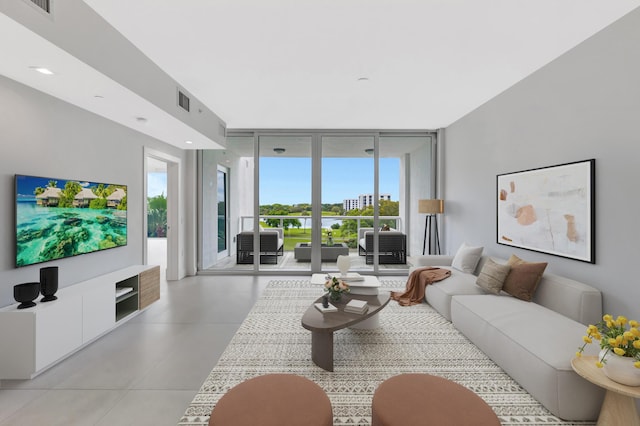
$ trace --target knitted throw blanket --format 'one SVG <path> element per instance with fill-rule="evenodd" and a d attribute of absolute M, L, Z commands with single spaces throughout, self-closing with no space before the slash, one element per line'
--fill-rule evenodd
<path fill-rule="evenodd" d="M 411 273 L 406 284 L 406 289 L 404 293 L 396 292 L 391 292 L 391 298 L 397 301 L 402 306 L 409 306 L 422 303 L 425 293 L 426 286 L 432 283 L 443 280 L 451 275 L 451 271 L 447 269 L 432 267 L 426 267 L 415 270 Z"/>

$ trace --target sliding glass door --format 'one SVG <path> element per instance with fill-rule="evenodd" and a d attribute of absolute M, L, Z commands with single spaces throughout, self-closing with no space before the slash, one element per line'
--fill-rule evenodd
<path fill-rule="evenodd" d="M 261 260 L 257 263 L 259 270 L 272 270 L 311 271 L 313 241 L 312 230 L 312 137 L 308 135 L 258 135 L 259 157 L 259 187 L 258 198 Z"/>
<path fill-rule="evenodd" d="M 351 270 L 364 271 L 374 271 L 373 243 L 374 227 L 375 185 L 374 136 L 364 135 L 323 135 L 321 139 L 322 155 L 322 230 L 324 250 L 336 252 L 342 247 L 343 254 L 349 254 L 351 262 Z M 335 256 L 323 255 L 322 271 L 337 271 L 337 266 Z M 338 247 L 333 250 L 327 247 Z"/>
<path fill-rule="evenodd" d="M 433 185 L 432 149 L 434 134 L 427 132 L 414 132 L 284 131 L 229 132 L 226 149 L 200 152 L 201 196 L 199 271 L 297 273 L 337 271 L 336 256 L 350 255 L 352 270 L 365 273 L 386 274 L 406 273 L 412 264 L 411 254 L 421 255 L 424 218 L 418 214 L 417 200 L 431 197 Z"/>

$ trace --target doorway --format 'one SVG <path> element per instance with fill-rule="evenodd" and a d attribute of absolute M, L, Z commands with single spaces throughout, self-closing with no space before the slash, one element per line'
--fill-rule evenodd
<path fill-rule="evenodd" d="M 228 181 L 229 170 L 228 168 L 220 165 L 218 165 L 217 172 L 217 210 L 218 216 L 217 231 L 218 237 L 217 242 L 218 258 L 229 257 L 229 243 L 228 239 L 229 231 L 229 206 L 228 202 L 229 190 L 228 192 L 229 185 Z"/>
<path fill-rule="evenodd" d="M 145 147 L 144 152 L 144 180 L 143 227 L 143 260 L 145 264 L 159 264 L 167 280 L 177 280 L 181 277 L 180 273 L 179 238 L 179 228 L 180 170 L 181 163 L 180 159 L 165 153 Z M 150 224 L 150 206 L 154 208 L 166 206 L 166 210 L 152 213 L 161 219 Z M 153 186 L 163 187 L 159 191 L 165 190 L 164 197 L 157 194 L 158 188 Z M 150 238 L 149 233 L 153 234 Z"/>
<path fill-rule="evenodd" d="M 146 177 L 147 181 L 146 189 L 147 209 L 147 263 L 160 265 L 161 273 L 165 272 L 167 265 L 167 196 L 167 163 L 148 156 Z"/>

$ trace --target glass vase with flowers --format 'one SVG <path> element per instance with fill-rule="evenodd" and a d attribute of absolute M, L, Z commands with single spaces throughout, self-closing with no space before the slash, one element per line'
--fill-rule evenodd
<path fill-rule="evenodd" d="M 331 301 L 338 302 L 341 298 L 343 293 L 349 293 L 350 289 L 347 283 L 341 280 L 334 276 L 327 275 L 325 283 L 325 291 L 329 292 L 329 297 Z"/>

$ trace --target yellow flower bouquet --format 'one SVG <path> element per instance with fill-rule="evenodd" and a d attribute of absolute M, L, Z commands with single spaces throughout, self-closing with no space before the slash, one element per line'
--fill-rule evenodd
<path fill-rule="evenodd" d="M 603 320 L 596 325 L 589 325 L 587 329 L 587 333 L 583 338 L 583 344 L 576 354 L 577 358 L 581 356 L 587 344 L 593 343 L 593 339 L 600 341 L 600 346 L 602 350 L 596 364 L 601 369 L 606 361 L 606 356 L 611 352 L 622 357 L 631 358 L 635 361 L 634 366 L 640 370 L 640 336 L 639 323 L 634 320 L 629 321 L 623 316 L 619 316 L 615 319 L 610 315 L 603 315 Z"/>
<path fill-rule="evenodd" d="M 329 296 L 332 301 L 337 301 L 341 299 L 342 294 L 350 291 L 348 284 L 334 276 L 327 275 L 325 285 L 325 289 L 329 294 Z"/>

